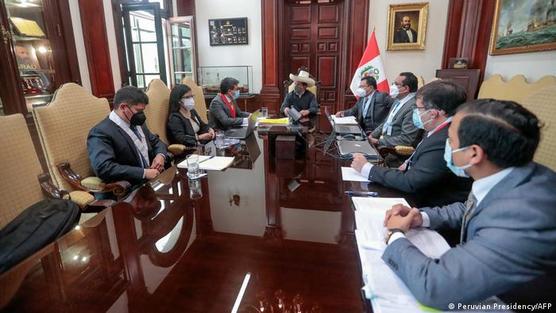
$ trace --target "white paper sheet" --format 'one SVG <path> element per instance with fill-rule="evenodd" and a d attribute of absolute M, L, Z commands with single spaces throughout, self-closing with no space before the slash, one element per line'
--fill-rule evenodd
<path fill-rule="evenodd" d="M 202 170 L 211 170 L 220 171 L 225 169 L 231 165 L 234 161 L 234 157 L 215 156 L 211 158 L 210 156 L 204 156 L 200 155 L 199 158 L 199 168 Z M 184 160 L 177 165 L 180 168 L 187 168 L 187 160 Z"/>
<path fill-rule="evenodd" d="M 342 177 L 342 181 L 346 181 L 369 182 L 369 180 L 354 169 L 350 167 L 341 167 Z"/>
<path fill-rule="evenodd" d="M 332 119 L 335 124 L 338 125 L 354 125 L 358 124 L 355 118 L 355 116 L 339 117 L 334 116 L 336 115 L 332 115 Z"/>

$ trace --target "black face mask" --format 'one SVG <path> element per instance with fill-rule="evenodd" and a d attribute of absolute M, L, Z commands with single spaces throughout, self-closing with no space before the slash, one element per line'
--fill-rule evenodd
<path fill-rule="evenodd" d="M 134 126 L 140 126 L 144 124 L 146 120 L 146 115 L 143 113 L 145 112 L 138 112 L 133 114 L 130 120 L 130 124 Z"/>

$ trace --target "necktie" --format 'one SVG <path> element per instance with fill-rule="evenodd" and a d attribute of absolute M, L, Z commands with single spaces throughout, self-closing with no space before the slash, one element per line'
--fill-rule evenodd
<path fill-rule="evenodd" d="M 469 221 L 469 219 L 476 207 L 477 201 L 477 200 L 473 193 L 471 192 L 466 202 L 465 201 L 466 210 L 463 217 L 461 228 L 460 239 L 460 243 L 464 244 L 465 240 L 467 224 Z"/>
<path fill-rule="evenodd" d="M 365 118 L 366 117 L 370 106 L 371 98 L 370 96 L 369 96 L 365 98 L 365 103 L 363 111 L 363 118 Z"/>
<path fill-rule="evenodd" d="M 130 126 L 130 128 L 137 137 L 139 141 L 140 139 L 141 141 L 141 137 L 138 129 L 137 127 L 139 126 Z M 138 150 L 139 157 L 140 155 L 140 159 L 143 168 L 147 168 L 148 167 L 147 164 L 148 164 L 141 153 Z"/>

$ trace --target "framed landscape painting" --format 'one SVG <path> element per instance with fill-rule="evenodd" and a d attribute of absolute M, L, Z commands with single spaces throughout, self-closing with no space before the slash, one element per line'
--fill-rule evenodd
<path fill-rule="evenodd" d="M 529 1 L 517 0 L 496 0 L 496 6 L 493 27 L 491 35 L 490 52 L 491 55 L 497 55 L 530 52 L 556 49 L 556 1 L 550 0 L 533 0 Z"/>

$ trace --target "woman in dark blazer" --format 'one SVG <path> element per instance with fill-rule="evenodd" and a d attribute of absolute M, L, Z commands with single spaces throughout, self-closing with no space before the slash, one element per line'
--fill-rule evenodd
<path fill-rule="evenodd" d="M 195 109 L 195 105 L 191 89 L 186 85 L 178 84 L 171 91 L 169 102 L 169 112 L 167 126 L 167 134 L 170 144 L 182 144 L 188 147 L 194 147 L 199 143 L 205 143 L 213 139 L 215 135 L 214 130 L 207 125 L 199 116 Z"/>

